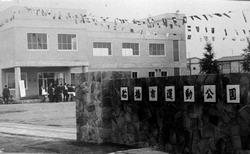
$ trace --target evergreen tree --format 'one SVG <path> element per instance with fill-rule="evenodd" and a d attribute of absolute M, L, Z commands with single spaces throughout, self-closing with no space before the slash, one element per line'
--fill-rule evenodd
<path fill-rule="evenodd" d="M 205 57 L 200 60 L 201 73 L 210 74 L 215 74 L 219 73 L 219 68 L 217 62 L 214 58 L 213 48 L 211 43 L 207 43 L 205 47 L 203 48 L 206 50 L 203 54 L 204 56 Z"/>
<path fill-rule="evenodd" d="M 248 44 L 247 48 L 243 49 L 244 53 L 243 54 L 244 59 L 243 62 L 243 70 L 247 72 L 249 72 L 250 70 L 250 40 L 248 37 L 247 39 Z"/>

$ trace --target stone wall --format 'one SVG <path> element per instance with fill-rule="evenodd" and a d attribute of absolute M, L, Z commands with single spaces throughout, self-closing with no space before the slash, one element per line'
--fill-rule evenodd
<path fill-rule="evenodd" d="M 143 147 L 148 146 L 157 146 L 163 150 L 174 153 L 193 153 L 197 154 L 214 153 L 235 153 L 244 150 L 250 149 L 250 91 L 249 86 L 250 78 L 250 74 L 233 74 L 225 75 L 193 76 L 154 78 L 128 79 L 106 80 L 97 80 L 98 73 L 95 75 L 81 75 L 81 82 L 77 89 L 77 140 L 80 141 L 100 143 L 104 143 L 108 142 L 131 145 L 135 145 Z M 226 85 L 235 84 L 240 85 L 240 104 L 228 104 L 226 100 Z M 216 103 L 205 103 L 203 97 L 203 85 L 216 85 L 216 92 L 217 98 Z M 183 85 L 194 85 L 195 93 L 195 102 L 184 102 Z M 176 102 L 165 102 L 164 86 L 174 85 L 176 90 Z M 158 86 L 158 101 L 154 102 L 149 101 L 148 86 Z M 133 90 L 134 86 L 142 86 L 142 101 L 134 101 Z M 129 93 L 129 97 L 128 101 L 121 101 L 120 87 L 128 87 Z"/>

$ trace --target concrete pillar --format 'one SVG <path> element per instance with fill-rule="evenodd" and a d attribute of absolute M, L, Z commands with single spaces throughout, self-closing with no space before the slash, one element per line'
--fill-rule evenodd
<path fill-rule="evenodd" d="M 83 66 L 82 71 L 84 73 L 88 72 L 88 66 Z"/>
<path fill-rule="evenodd" d="M 14 71 L 15 77 L 15 98 L 16 100 L 20 100 L 20 95 L 19 82 L 21 79 L 21 68 L 19 67 L 15 67 Z"/>
<path fill-rule="evenodd" d="M 0 95 L 2 95 L 3 85 L 4 87 L 3 82 L 3 78 L 2 77 L 3 73 L 1 72 L 3 72 L 1 68 L 0 70 Z"/>

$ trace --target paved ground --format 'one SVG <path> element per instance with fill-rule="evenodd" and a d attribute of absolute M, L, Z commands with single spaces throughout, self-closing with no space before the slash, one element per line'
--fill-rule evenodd
<path fill-rule="evenodd" d="M 0 122 L 9 122 L 13 123 L 30 124 L 35 125 L 50 126 L 54 126 L 72 128 L 76 128 L 75 107 L 75 102 L 65 102 L 61 103 L 46 103 L 24 104 L 16 104 L 0 105 Z"/>
<path fill-rule="evenodd" d="M 130 147 L 122 145 L 108 144 L 103 145 L 89 144 L 77 143 L 76 140 L 75 102 L 62 102 L 60 103 L 46 103 L 24 104 L 16 104 L 0 105 L 0 153 L 10 153 L 8 152 L 15 153 L 70 153 L 75 154 L 79 153 L 90 154 L 104 154 L 108 153 L 123 154 L 164 154 L 158 151 L 154 151 L 150 148 L 144 149 L 127 150 L 136 147 Z"/>

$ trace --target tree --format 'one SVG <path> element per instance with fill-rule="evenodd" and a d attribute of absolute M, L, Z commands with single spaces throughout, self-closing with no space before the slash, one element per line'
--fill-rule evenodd
<path fill-rule="evenodd" d="M 217 62 L 214 58 L 214 54 L 212 45 L 211 43 L 207 43 L 205 47 L 203 48 L 206 50 L 204 54 L 203 52 L 204 57 L 200 61 L 201 72 L 203 73 L 210 74 L 215 74 L 219 73 L 219 68 Z"/>
<path fill-rule="evenodd" d="M 248 37 L 247 39 L 248 44 L 247 48 L 243 49 L 244 53 L 243 54 L 244 59 L 243 62 L 243 70 L 247 72 L 249 72 L 250 70 L 250 40 Z"/>

